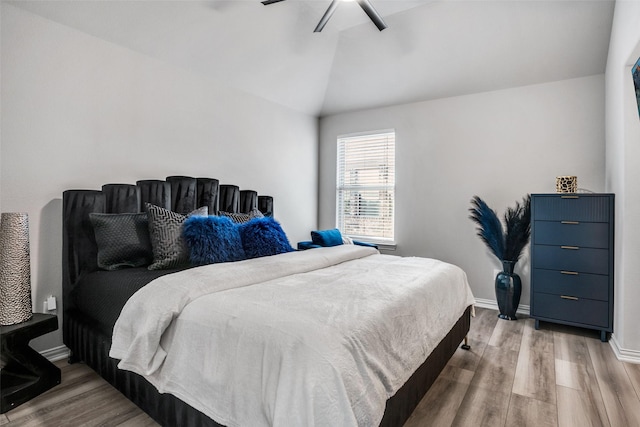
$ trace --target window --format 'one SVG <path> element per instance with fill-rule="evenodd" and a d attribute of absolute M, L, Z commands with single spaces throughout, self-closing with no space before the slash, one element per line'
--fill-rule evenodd
<path fill-rule="evenodd" d="M 337 204 L 337 227 L 345 235 L 358 239 L 384 244 L 394 244 L 394 204 L 395 182 L 395 130 L 387 130 L 364 134 L 340 136 L 337 141 Z"/>

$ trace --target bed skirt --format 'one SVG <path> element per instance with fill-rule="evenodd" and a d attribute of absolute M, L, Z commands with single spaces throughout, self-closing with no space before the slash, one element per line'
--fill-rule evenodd
<path fill-rule="evenodd" d="M 111 337 L 103 333 L 80 313 L 70 310 L 65 313 L 64 326 L 65 345 L 71 350 L 70 362 L 80 361 L 84 362 L 161 425 L 166 426 L 195 427 L 223 427 L 202 413 L 170 394 L 161 394 L 144 378 L 134 373 L 116 368 L 118 361 L 108 356 L 111 345 Z M 470 323 L 470 308 L 469 306 L 454 326 L 424 362 L 396 394 L 387 401 L 385 412 L 380 427 L 401 427 L 412 413 L 469 331 Z"/>

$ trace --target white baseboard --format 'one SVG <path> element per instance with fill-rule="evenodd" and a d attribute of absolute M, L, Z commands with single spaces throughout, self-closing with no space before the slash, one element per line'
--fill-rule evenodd
<path fill-rule="evenodd" d="M 619 361 L 640 364 L 640 351 L 621 348 L 613 333 L 610 338 L 609 343 Z M 476 307 L 484 308 L 498 311 L 498 306 L 495 300 L 476 298 Z M 530 306 L 526 305 L 520 305 L 517 311 L 518 314 L 529 315 L 530 311 Z"/>
<path fill-rule="evenodd" d="M 486 299 L 476 298 L 476 302 L 475 306 L 477 307 L 489 309 L 497 311 L 499 310 L 497 302 L 498 301 Z M 528 317 L 531 308 L 527 305 L 519 305 L 519 306 L 516 312 L 518 314 L 527 315 Z"/>
<path fill-rule="evenodd" d="M 62 346 L 56 347 L 40 352 L 40 354 L 50 361 L 52 362 L 68 358 L 70 353 L 68 348 L 63 345 Z"/>
<path fill-rule="evenodd" d="M 613 350 L 618 360 L 623 362 L 627 362 L 636 364 L 640 364 L 640 351 L 621 348 L 614 334 L 612 334 L 610 338 L 609 343 Z"/>

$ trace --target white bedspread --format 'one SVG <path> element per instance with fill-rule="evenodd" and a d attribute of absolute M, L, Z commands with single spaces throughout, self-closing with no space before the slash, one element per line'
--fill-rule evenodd
<path fill-rule="evenodd" d="M 203 266 L 158 278 L 137 292 L 126 304 L 115 326 L 110 356 L 121 360 L 118 366 L 144 376 L 161 392 L 171 393 L 222 424 L 229 426 L 373 426 L 380 424 L 386 402 L 406 381 L 447 333 L 468 306 L 475 303 L 464 272 L 451 264 L 424 258 L 403 258 L 379 254 L 375 249 L 348 245 L 283 254 L 233 263 Z"/>

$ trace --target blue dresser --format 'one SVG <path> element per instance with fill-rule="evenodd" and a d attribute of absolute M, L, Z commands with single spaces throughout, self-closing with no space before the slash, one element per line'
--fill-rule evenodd
<path fill-rule="evenodd" d="M 531 284 L 530 317 L 534 318 L 536 330 L 541 320 L 599 330 L 602 341 L 608 341 L 608 333 L 613 331 L 614 194 L 594 194 L 572 193 L 568 194 L 531 194 Z"/>

